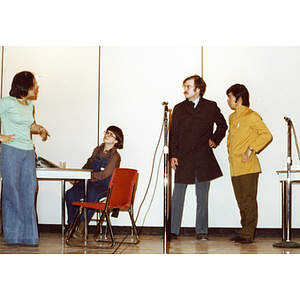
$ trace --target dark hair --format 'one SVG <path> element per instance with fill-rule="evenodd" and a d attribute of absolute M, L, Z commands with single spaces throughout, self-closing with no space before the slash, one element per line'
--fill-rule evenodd
<path fill-rule="evenodd" d="M 200 96 L 202 97 L 204 94 L 206 90 L 206 84 L 202 78 L 198 75 L 195 75 L 191 76 L 187 78 L 183 81 L 183 85 L 184 85 L 186 81 L 191 80 L 193 79 L 194 81 L 195 89 L 198 88 L 200 89 Z"/>
<path fill-rule="evenodd" d="M 121 129 L 119 127 L 115 126 L 111 125 L 113 126 L 109 126 L 106 131 L 108 131 L 108 130 L 112 132 L 116 135 L 116 138 L 118 142 L 115 145 L 115 147 L 119 149 L 123 149 L 124 137 L 123 133 Z"/>
<path fill-rule="evenodd" d="M 13 97 L 20 98 L 27 97 L 28 93 L 28 92 L 34 85 L 34 75 L 30 72 L 26 71 L 22 71 L 22 72 L 17 73 L 14 77 L 12 81 L 11 88 L 9 95 Z"/>
<path fill-rule="evenodd" d="M 236 85 L 232 85 L 226 92 L 227 96 L 231 92 L 236 99 L 236 102 L 241 96 L 242 100 L 242 105 L 249 107 L 250 106 L 249 97 L 249 93 L 247 89 L 244 85 L 240 84 L 234 84 Z"/>

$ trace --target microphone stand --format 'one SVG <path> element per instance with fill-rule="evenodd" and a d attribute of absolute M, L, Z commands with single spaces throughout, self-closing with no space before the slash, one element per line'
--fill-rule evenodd
<path fill-rule="evenodd" d="M 291 241 L 291 221 L 292 187 L 291 176 L 292 154 L 292 143 L 291 134 L 292 122 L 290 118 L 284 117 L 285 121 L 286 121 L 288 126 L 287 135 L 287 180 L 282 182 L 282 227 L 283 233 L 282 242 L 273 244 L 274 247 L 283 248 L 300 248 L 300 244 Z"/>
<path fill-rule="evenodd" d="M 163 253 L 166 254 L 168 253 L 167 245 L 168 237 L 168 229 L 167 231 L 168 223 L 168 193 L 168 177 L 168 160 L 169 151 L 168 142 L 168 102 L 163 102 L 162 105 L 164 105 L 164 149 L 163 147 L 164 153 L 164 225 L 163 246 Z"/>

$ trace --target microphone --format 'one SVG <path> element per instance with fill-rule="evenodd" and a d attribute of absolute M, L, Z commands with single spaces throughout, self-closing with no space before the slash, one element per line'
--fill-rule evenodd
<path fill-rule="evenodd" d="M 291 119 L 287 117 L 284 117 L 284 120 L 287 122 L 291 122 Z"/>
<path fill-rule="evenodd" d="M 167 106 L 168 104 L 168 102 L 163 102 L 161 103 L 163 106 Z"/>

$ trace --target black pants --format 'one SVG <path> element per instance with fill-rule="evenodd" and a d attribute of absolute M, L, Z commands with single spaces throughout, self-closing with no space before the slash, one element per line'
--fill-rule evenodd
<path fill-rule="evenodd" d="M 254 239 L 255 230 L 257 225 L 258 219 L 257 191 L 259 173 L 254 173 L 252 174 L 248 174 L 235 177 L 231 178 L 234 191 L 238 206 L 240 211 L 242 228 L 241 232 L 240 237 L 253 241 Z"/>

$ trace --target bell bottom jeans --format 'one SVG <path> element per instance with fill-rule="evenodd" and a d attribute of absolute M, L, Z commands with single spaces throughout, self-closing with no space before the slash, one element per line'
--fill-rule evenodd
<path fill-rule="evenodd" d="M 39 242 L 38 236 L 37 219 L 35 205 L 35 199 L 37 183 L 36 177 L 35 158 L 35 154 L 34 150 L 23 150 L 6 145 L 2 143 L 1 148 L 2 149 L 0 163 L 3 183 L 2 192 L 2 202 L 3 228 L 6 244 L 37 245 Z"/>
<path fill-rule="evenodd" d="M 196 234 L 208 234 L 208 196 L 210 184 L 210 181 L 200 182 L 199 183 L 196 177 L 195 186 L 197 200 L 196 221 Z M 187 185 L 188 184 L 176 183 L 175 184 L 171 201 L 171 233 L 179 235 L 182 218 L 184 202 Z"/>

